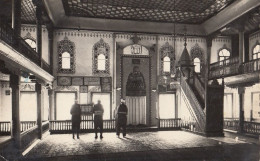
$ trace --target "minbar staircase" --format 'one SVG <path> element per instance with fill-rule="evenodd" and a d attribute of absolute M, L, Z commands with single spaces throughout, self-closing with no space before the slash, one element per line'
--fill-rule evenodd
<path fill-rule="evenodd" d="M 211 84 L 207 84 L 207 101 L 205 101 L 205 94 L 206 96 L 205 87 L 205 83 L 203 83 L 198 75 L 193 71 L 192 77 L 186 77 L 181 70 L 180 79 L 180 84 L 183 95 L 185 99 L 184 99 L 191 114 L 191 115 L 196 122 L 195 126 L 196 132 L 201 133 L 207 136 L 223 136 L 223 105 L 224 89 L 224 85 L 219 85 L 217 81 Z M 208 104 L 205 106 L 205 102 Z"/>
<path fill-rule="evenodd" d="M 194 71 L 193 78 L 191 79 L 186 78 L 182 72 L 181 71 L 180 83 L 182 92 L 185 94 L 183 96 L 187 99 L 184 101 L 188 101 L 188 105 L 187 106 L 191 114 L 191 115 L 196 121 L 197 128 L 196 129 L 197 132 L 204 132 L 205 127 L 206 123 L 206 115 L 204 111 L 203 112 L 204 107 L 204 103 L 205 95 L 204 97 L 205 90 L 203 86 L 202 82 L 196 73 Z"/>

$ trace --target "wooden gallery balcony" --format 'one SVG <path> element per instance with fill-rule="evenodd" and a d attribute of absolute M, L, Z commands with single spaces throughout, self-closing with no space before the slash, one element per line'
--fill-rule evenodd
<path fill-rule="evenodd" d="M 256 59 L 245 62 L 240 65 L 239 63 L 239 59 L 238 57 L 234 57 L 225 60 L 214 63 L 210 65 L 209 78 L 210 80 L 216 79 L 225 78 L 225 84 L 227 85 L 238 84 L 251 83 L 255 83 L 259 82 L 260 61 L 260 59 Z"/>
<path fill-rule="evenodd" d="M 17 66 L 17 65 L 22 69 L 28 70 L 33 73 L 38 73 L 38 69 L 40 68 L 40 73 L 42 68 L 44 70 L 41 72 L 47 72 L 48 77 L 50 77 L 46 79 L 50 79 L 52 70 L 49 64 L 41 58 L 40 57 L 38 53 L 21 37 L 19 35 L 15 35 L 15 33 L 12 27 L 5 21 L 0 19 L 0 58 L 6 61 L 15 66 Z"/>

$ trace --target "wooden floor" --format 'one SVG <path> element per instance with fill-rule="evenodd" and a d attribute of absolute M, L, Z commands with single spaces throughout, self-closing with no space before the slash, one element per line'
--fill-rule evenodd
<path fill-rule="evenodd" d="M 217 138 L 209 138 L 182 131 L 161 131 L 157 132 L 148 132 L 128 133 L 127 138 L 117 138 L 115 133 L 104 133 L 104 139 L 95 139 L 93 133 L 86 134 L 82 134 L 79 139 L 72 139 L 72 136 L 68 134 L 58 135 L 50 135 L 40 142 L 27 154 L 20 160 L 27 161 L 35 160 L 40 161 L 80 161 L 86 160 L 103 161 L 107 160 L 116 161 L 133 161 L 137 160 L 158 161 L 171 161 L 175 160 L 182 161 L 259 161 L 259 145 L 245 142 L 238 139 L 225 137 Z"/>

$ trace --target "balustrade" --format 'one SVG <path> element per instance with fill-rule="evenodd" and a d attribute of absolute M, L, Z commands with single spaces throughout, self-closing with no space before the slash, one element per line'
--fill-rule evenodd
<path fill-rule="evenodd" d="M 10 25 L 6 22 L 2 20 L 0 20 L 0 39 L 2 40 L 13 48 L 21 54 L 25 56 L 25 57 L 29 59 L 33 62 L 38 65 L 40 65 L 42 60 L 40 58 L 38 54 L 24 39 L 17 35 L 14 35 L 14 31 Z M 43 68 L 46 72 L 51 73 L 51 70 L 49 64 L 47 64 L 44 60 L 43 62 Z"/>
<path fill-rule="evenodd" d="M 179 118 L 175 118 L 165 119 L 157 118 L 158 122 L 158 128 L 180 128 L 180 123 L 181 119 Z"/>

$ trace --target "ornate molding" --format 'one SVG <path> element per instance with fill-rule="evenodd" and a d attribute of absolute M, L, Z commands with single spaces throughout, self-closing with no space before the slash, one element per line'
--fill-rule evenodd
<path fill-rule="evenodd" d="M 54 32 L 54 35 L 59 36 L 77 37 L 83 37 L 98 38 L 113 38 L 113 33 L 98 32 L 82 31 L 78 31 L 74 30 L 72 31 L 58 31 Z"/>
<path fill-rule="evenodd" d="M 57 86 L 52 90 L 57 91 L 78 91 L 78 89 L 76 87 L 72 86 Z"/>
<path fill-rule="evenodd" d="M 32 37 L 30 32 L 27 32 L 26 36 L 23 37 L 23 39 L 30 39 L 36 42 L 36 39 L 33 37 Z"/>

